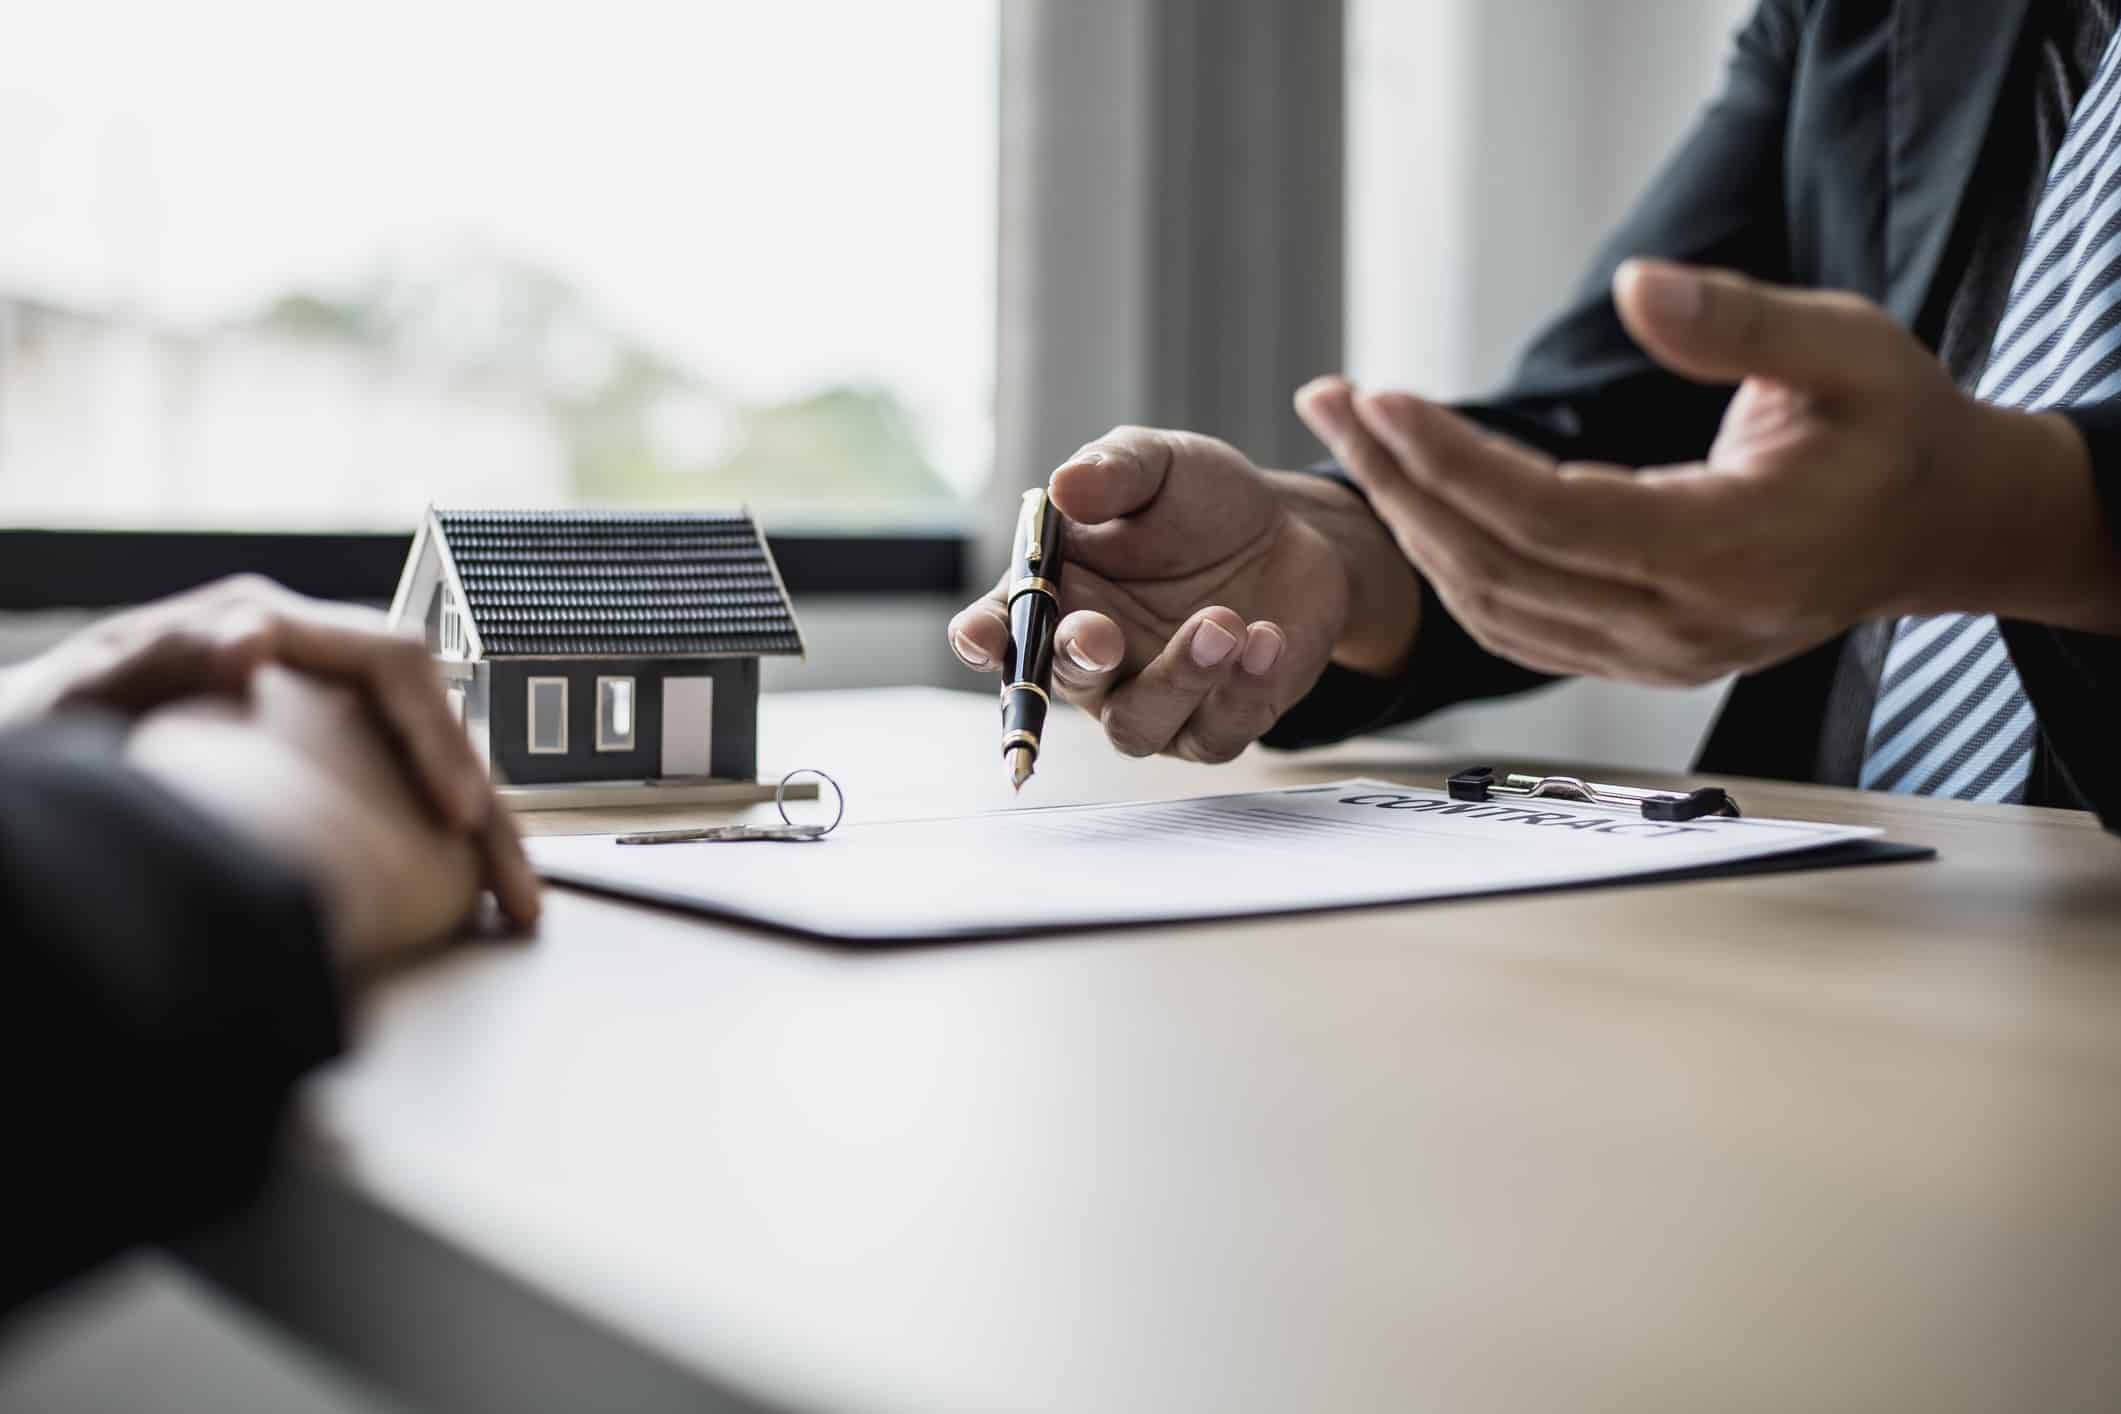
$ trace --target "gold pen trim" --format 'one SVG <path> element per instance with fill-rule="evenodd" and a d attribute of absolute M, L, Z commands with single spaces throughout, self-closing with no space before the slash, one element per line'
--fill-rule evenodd
<path fill-rule="evenodd" d="M 1009 693 L 1017 691 L 1027 691 L 1039 696 L 1050 708 L 1052 699 L 1046 689 L 1031 681 L 1021 681 L 1004 684 L 1001 689 L 1001 695 L 1005 702 Z"/>
<path fill-rule="evenodd" d="M 1036 576 L 1027 576 L 1014 582 L 1010 587 L 1007 597 L 1010 602 L 1026 593 L 1043 593 L 1058 605 L 1058 586 L 1050 580 Z"/>
<path fill-rule="evenodd" d="M 1002 740 L 1001 750 L 1004 755 L 1018 746 L 1027 746 L 1036 754 L 1040 748 L 1039 736 L 1029 731 L 1020 729 L 1006 733 Z"/>

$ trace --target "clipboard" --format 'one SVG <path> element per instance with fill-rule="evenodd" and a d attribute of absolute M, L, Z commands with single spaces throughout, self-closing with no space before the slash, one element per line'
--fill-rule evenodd
<path fill-rule="evenodd" d="M 1661 821 L 1643 813 L 1664 801 L 1559 800 L 1544 793 L 1511 798 L 1472 800 L 1428 787 L 1360 779 L 1234 795 L 996 811 L 976 816 L 852 824 L 798 847 L 718 842 L 627 849 L 608 836 L 545 837 L 528 842 L 533 864 L 555 882 L 847 944 L 887 945 L 1292 914 L 1569 889 L 1662 883 L 1923 859 L 1933 850 L 1881 841 L 1870 828 L 1723 815 Z M 1067 874 L 1067 890 L 1022 888 L 1028 860 Z"/>

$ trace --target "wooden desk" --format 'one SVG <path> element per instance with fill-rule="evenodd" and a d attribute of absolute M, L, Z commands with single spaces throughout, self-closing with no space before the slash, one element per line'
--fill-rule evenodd
<path fill-rule="evenodd" d="M 688 1380 L 797 1407 L 900 1410 L 2117 1409 L 2121 1400 L 2121 844 L 2075 815 L 1735 782 L 1751 812 L 1872 822 L 1943 852 L 1936 863 L 889 952 L 844 951 L 559 890 L 537 944 L 463 949 L 382 989 L 365 1013 L 360 1051 L 316 1086 L 310 1118 L 325 1142 L 294 1164 L 432 1241 L 586 1314 L 666 1364 L 639 1403 L 678 1402 Z M 912 691 L 768 698 L 762 759 L 834 771 L 858 820 L 986 807 L 1005 799 L 988 698 Z M 1415 745 L 1373 740 L 1299 758 L 1256 753 L 1223 769 L 1115 758 L 1086 719 L 1065 715 L 1031 794 L 1040 801 L 1183 794 L 1362 773 L 1433 783 L 1444 764 Z M 351 1339 L 367 1363 L 473 1314 L 385 1277 Z M 537 1342 L 488 1331 L 451 1399 L 489 1408 Z M 353 1280 L 285 1230 L 272 1246 L 280 1295 Z"/>

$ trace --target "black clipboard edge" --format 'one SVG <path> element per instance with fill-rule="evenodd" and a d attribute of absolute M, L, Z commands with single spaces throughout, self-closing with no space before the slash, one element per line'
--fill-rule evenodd
<path fill-rule="evenodd" d="M 751 910 L 724 906 L 683 891 L 613 880 L 564 867 L 539 869 L 546 881 L 594 894 L 663 907 L 698 916 L 751 925 L 772 933 L 845 948 L 879 949 L 1135 929 L 1166 928 L 1388 908 L 1694 882 L 1932 860 L 1938 854 L 1934 848 L 1872 839 L 1857 839 L 1746 860 L 1603 879 L 1387 900 L 1371 900 L 1269 912 L 1202 913 L 1183 918 L 1088 920 L 1049 925 L 1006 925 L 930 933 L 886 932 L 867 934 L 822 931 Z"/>

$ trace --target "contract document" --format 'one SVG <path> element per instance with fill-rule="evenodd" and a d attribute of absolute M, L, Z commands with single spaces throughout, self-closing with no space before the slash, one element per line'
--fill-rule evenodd
<path fill-rule="evenodd" d="M 1298 912 L 1643 879 L 1922 858 L 1931 851 L 1879 843 L 1867 828 L 1750 818 L 1659 823 L 1615 809 L 1547 802 L 1456 802 L 1442 792 L 1368 780 L 1184 800 L 1021 809 L 965 817 L 849 825 L 814 843 L 703 843 L 621 846 L 610 836 L 548 837 L 527 841 L 533 863 L 550 880 L 837 939 L 874 942 L 1001 935 L 1062 929 Z"/>

